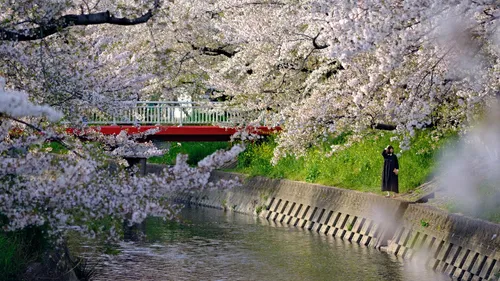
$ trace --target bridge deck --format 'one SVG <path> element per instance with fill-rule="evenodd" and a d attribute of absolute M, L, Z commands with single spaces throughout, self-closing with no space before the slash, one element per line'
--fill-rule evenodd
<path fill-rule="evenodd" d="M 228 141 L 233 134 L 237 132 L 238 128 L 228 128 L 217 126 L 183 126 L 161 125 L 154 125 L 136 126 L 126 125 L 122 126 L 118 125 L 106 125 L 104 126 L 92 126 L 87 128 L 98 131 L 105 135 L 117 135 L 123 130 L 124 130 L 131 135 L 145 132 L 152 129 L 158 129 L 157 133 L 145 136 L 145 140 L 183 141 Z M 271 128 L 265 127 L 255 127 L 253 128 L 246 128 L 249 132 L 261 135 L 268 135 L 281 129 L 278 127 Z M 69 133 L 75 133 L 74 129 L 70 128 L 66 131 Z"/>

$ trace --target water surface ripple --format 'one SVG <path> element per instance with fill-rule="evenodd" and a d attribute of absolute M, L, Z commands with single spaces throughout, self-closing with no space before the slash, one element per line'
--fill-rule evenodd
<path fill-rule="evenodd" d="M 394 256 L 374 249 L 298 228 L 273 223 L 255 217 L 205 208 L 186 208 L 182 213 L 183 224 L 166 223 L 158 219 L 147 220 L 146 228 L 147 238 L 142 242 L 125 242 L 120 245 L 120 253 L 115 256 L 99 256 L 99 273 L 96 280 L 284 280 L 294 280 L 377 281 L 381 280 L 396 281 L 420 281 L 449 280 L 413 262 L 404 262 Z"/>

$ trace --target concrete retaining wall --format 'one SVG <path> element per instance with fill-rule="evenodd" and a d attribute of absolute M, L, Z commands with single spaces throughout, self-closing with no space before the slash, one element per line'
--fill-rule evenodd
<path fill-rule="evenodd" d="M 427 206 L 411 204 L 405 212 L 399 227 L 392 239 L 389 248 L 390 252 L 406 259 L 419 259 L 428 266 L 438 271 L 443 272 L 460 280 L 498 280 L 500 269 L 500 225 L 449 213 Z"/>
<path fill-rule="evenodd" d="M 444 272 L 458 280 L 499 280 L 500 268 L 500 225 L 466 217 L 447 213 L 431 207 L 390 199 L 375 195 L 313 184 L 283 180 L 274 180 L 261 177 L 248 178 L 242 175 L 222 172 L 214 172 L 212 180 L 241 178 L 242 186 L 228 190 L 210 190 L 195 194 L 178 195 L 176 199 L 184 203 L 216 208 L 222 208 L 238 212 L 257 215 L 277 223 L 308 229 L 367 246 L 386 249 L 390 252 L 405 259 L 417 259 L 428 266 L 438 271 Z"/>
<path fill-rule="evenodd" d="M 209 207 L 230 209 L 236 212 L 258 215 L 274 222 L 304 228 L 361 244 L 376 247 L 387 246 L 387 240 L 393 236 L 396 229 L 392 222 L 399 220 L 402 215 L 407 203 L 388 199 L 379 196 L 353 191 L 318 185 L 286 180 L 274 180 L 261 177 L 246 178 L 245 176 L 228 173 L 216 172 L 212 176 L 213 181 L 232 178 L 237 176 L 241 178 L 243 185 L 229 190 L 210 190 L 195 194 L 186 194 L 177 196 L 177 200 L 186 203 Z"/>

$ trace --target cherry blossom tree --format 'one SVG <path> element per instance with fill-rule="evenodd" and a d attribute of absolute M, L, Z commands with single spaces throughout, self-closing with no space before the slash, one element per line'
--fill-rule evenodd
<path fill-rule="evenodd" d="M 1 67 L 9 82 L 9 86 L 22 91 L 4 90 L 5 80 L 1 78 L 0 97 L 0 152 L 2 159 L 0 166 L 0 212 L 3 229 L 9 231 L 19 230 L 29 226 L 47 226 L 51 235 L 61 239 L 68 230 L 76 230 L 88 235 L 95 235 L 96 230 L 88 227 L 94 221 L 107 218 L 120 222 L 139 223 L 149 215 L 172 219 L 178 209 L 167 200 L 171 192 L 191 191 L 213 185 L 208 183 L 210 171 L 235 157 L 244 147 L 237 145 L 227 152 L 220 151 L 206 158 L 195 169 L 186 164 L 186 156 L 179 155 L 175 166 L 164 170 L 161 174 L 141 177 L 122 169 L 112 169 L 114 159 L 95 152 L 101 150 L 92 144 L 84 144 L 61 133 L 56 123 L 65 115 L 70 121 L 86 110 L 123 100 L 134 99 L 129 95 L 142 89 L 147 74 L 141 75 L 137 67 L 120 46 L 107 49 L 106 45 L 119 44 L 118 40 L 107 40 L 105 36 L 114 36 L 105 29 L 99 30 L 92 26 L 107 23 L 111 25 L 134 25 L 146 23 L 160 7 L 159 1 L 121 3 L 110 1 L 3 1 L 0 6 L 2 16 L 0 54 L 4 59 Z M 123 133 L 116 137 L 106 138 L 100 136 L 99 140 L 117 147 L 110 155 L 129 153 L 130 148 L 135 148 L 139 145 L 129 140 Z M 39 148 L 46 140 L 57 140 L 71 150 L 68 155 L 55 155 Z M 160 152 L 150 145 L 138 152 L 148 155 Z M 116 231 L 112 228 L 105 231 L 116 239 Z M 220 186 L 231 186 L 234 182 L 219 182 Z M 108 10 L 99 13 L 104 6 Z"/>
<path fill-rule="evenodd" d="M 494 1 L 291 1 L 246 1 L 240 2 L 218 1 L 218 7 L 210 11 L 219 11 L 217 19 L 212 20 L 228 44 L 237 46 L 238 53 L 210 71 L 211 83 L 234 96 L 233 102 L 258 110 L 274 122 L 283 120 L 284 131 L 278 138 L 278 146 L 275 152 L 276 159 L 288 154 L 302 154 L 309 145 L 318 144 L 328 137 L 348 131 L 353 132 L 352 141 L 359 139 L 368 128 L 397 130 L 402 148 L 406 149 L 416 129 L 430 128 L 434 130 L 459 129 L 470 126 L 499 93 L 499 4 Z"/>
<path fill-rule="evenodd" d="M 409 147 L 411 138 L 417 129 L 429 128 L 438 132 L 449 129 L 466 131 L 500 97 L 500 3 L 496 0 L 224 0 L 0 0 L 0 75 L 8 79 L 7 91 L 1 81 L 0 96 L 0 223 L 5 231 L 14 231 L 30 226 L 46 226 L 53 237 L 61 238 L 70 229 L 91 236 L 104 232 L 116 238 L 117 231 L 114 227 L 95 229 L 91 223 L 107 217 L 119 222 L 139 223 L 149 215 L 173 219 L 178 208 L 166 200 L 173 190 L 189 192 L 210 186 L 208 179 L 211 171 L 237 155 L 245 147 L 237 145 L 227 152 L 219 152 L 204 159 L 195 167 L 188 167 L 185 156 L 179 155 L 175 166 L 155 175 L 139 176 L 127 170 L 111 168 L 118 159 L 95 152 L 101 149 L 64 136 L 58 122 L 63 117 L 75 126 L 90 109 L 110 112 L 121 106 L 123 101 L 158 99 L 174 100 L 187 93 L 194 99 L 223 95 L 233 110 L 240 110 L 246 124 L 280 125 L 284 130 L 278 135 L 274 161 L 286 155 L 302 155 L 308 147 L 345 132 L 351 132 L 347 147 L 371 129 L 395 130 L 403 150 Z M 114 154 L 127 154 L 136 145 L 122 135 L 110 139 L 99 136 L 99 140 L 120 148 Z M 48 140 L 59 141 L 72 151 L 66 155 L 57 155 L 41 149 L 41 144 Z M 157 153 L 153 146 L 133 153 Z M 235 182 L 220 182 L 220 186 L 231 186 Z"/>
<path fill-rule="evenodd" d="M 288 154 L 302 154 L 308 146 L 318 144 L 325 139 L 348 131 L 353 133 L 348 144 L 361 138 L 368 129 L 396 130 L 403 151 L 408 147 L 415 130 L 429 128 L 435 131 L 464 129 L 471 125 L 496 96 L 499 90 L 498 73 L 499 4 L 494 1 L 388 1 L 245 1 L 178 1 L 168 2 L 163 13 L 154 18 L 150 25 L 140 26 L 146 35 L 126 42 L 121 48 L 138 50 L 147 43 L 154 56 L 134 51 L 135 59 L 157 76 L 146 83 L 144 93 L 160 92 L 179 87 L 203 93 L 206 88 L 218 89 L 216 93 L 231 97 L 230 106 L 241 109 L 247 116 L 246 123 L 281 124 L 284 130 L 277 140 L 276 159 Z"/>
<path fill-rule="evenodd" d="M 179 89 L 196 97 L 205 94 L 207 89 L 216 89 L 215 93 L 231 97 L 230 105 L 247 113 L 246 123 L 281 124 L 284 130 L 277 140 L 276 159 L 290 153 L 301 154 L 307 146 L 318 144 L 326 137 L 352 131 L 351 141 L 358 139 L 370 128 L 396 130 L 403 149 L 407 148 L 416 129 L 429 128 L 434 130 L 459 129 L 469 126 L 499 90 L 498 73 L 499 4 L 494 0 L 418 1 L 355 1 L 337 0 L 263 1 L 245 0 L 193 1 L 177 0 L 173 1 L 68 1 L 52 1 L 40 12 L 47 23 L 62 22 L 56 33 L 38 40 L 24 42 L 3 40 L 1 54 L 16 59 L 6 60 L 1 67 L 16 87 L 27 90 L 38 100 L 58 106 L 70 102 L 74 104 L 60 109 L 77 117 L 87 108 L 113 109 L 115 101 L 155 98 L 175 99 Z M 3 24 L 4 32 L 39 31 L 42 21 L 25 21 L 31 17 L 22 7 L 34 1 L 22 1 L 13 9 L 6 9 Z M 119 18 L 129 23 L 146 22 L 138 25 L 117 26 L 113 19 Z M 82 15 L 96 15 L 95 26 Z M 10 35 L 6 39 L 16 38 Z"/>

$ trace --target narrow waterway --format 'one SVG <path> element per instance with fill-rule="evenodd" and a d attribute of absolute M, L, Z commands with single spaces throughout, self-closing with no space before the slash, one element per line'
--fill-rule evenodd
<path fill-rule="evenodd" d="M 354 281 L 358 280 L 421 281 L 448 280 L 420 266 L 405 264 L 392 255 L 369 248 L 317 233 L 297 228 L 273 224 L 265 220 L 245 215 L 205 208 L 186 208 L 182 213 L 183 223 L 166 223 L 158 219 L 147 220 L 146 228 L 147 238 L 142 242 L 124 242 L 119 246 L 120 254 L 113 256 L 104 255 L 99 258 L 99 270 L 96 280 L 288 280 L 319 280 Z"/>

